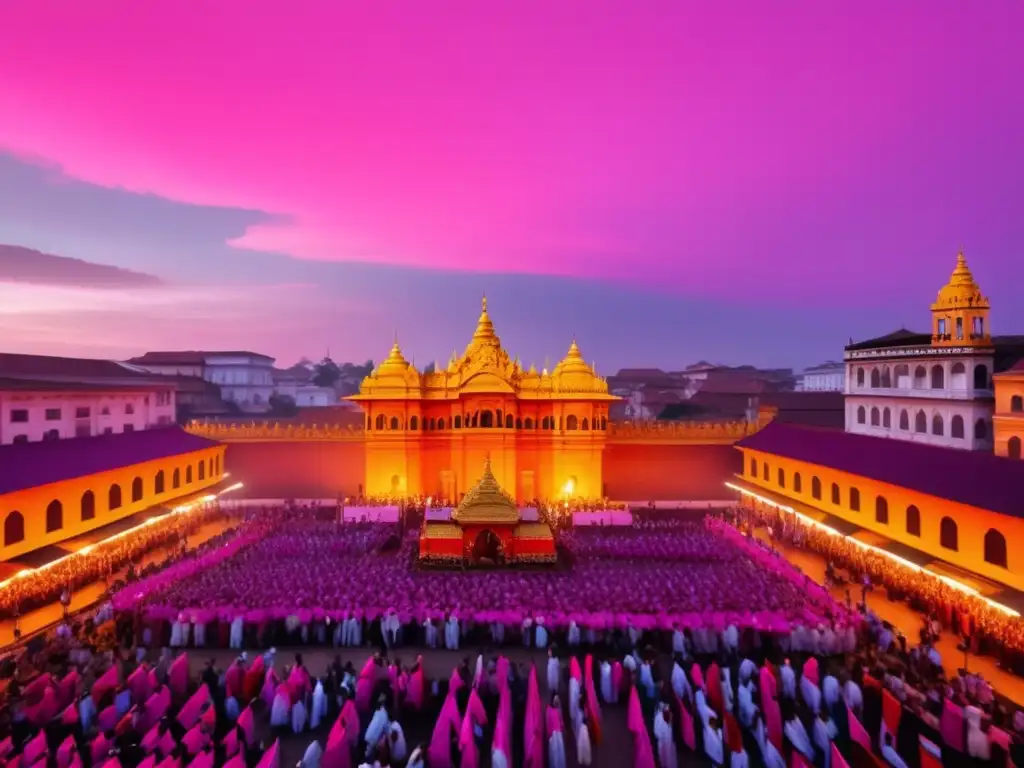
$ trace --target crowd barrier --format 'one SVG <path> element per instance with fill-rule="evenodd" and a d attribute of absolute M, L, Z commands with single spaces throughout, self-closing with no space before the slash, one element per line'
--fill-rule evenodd
<path fill-rule="evenodd" d="M 450 507 L 428 507 L 425 511 L 425 519 L 429 522 L 447 522 L 451 520 L 452 513 L 453 509 Z"/>
<path fill-rule="evenodd" d="M 695 501 L 671 500 L 656 500 L 652 502 L 655 509 L 693 509 L 697 510 L 710 509 L 721 509 L 734 506 L 736 502 L 735 498 L 728 500 L 699 500 Z M 626 501 L 618 502 L 630 508 L 644 509 L 652 505 L 651 499 L 641 501 Z"/>
<path fill-rule="evenodd" d="M 400 514 L 399 506 L 345 506 L 343 510 L 343 522 L 350 522 L 398 523 Z"/>
<path fill-rule="evenodd" d="M 631 526 L 633 523 L 633 517 L 631 512 L 624 510 L 604 510 L 606 511 L 586 512 L 573 512 L 572 521 L 573 526 Z"/>
<path fill-rule="evenodd" d="M 269 507 L 279 507 L 288 504 L 304 506 L 336 507 L 338 503 L 338 498 L 320 499 L 259 499 L 235 498 L 233 499 L 223 499 L 219 501 L 220 506 L 226 508 Z"/>

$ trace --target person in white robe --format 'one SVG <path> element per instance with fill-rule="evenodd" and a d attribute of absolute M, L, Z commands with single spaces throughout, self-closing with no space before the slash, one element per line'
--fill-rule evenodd
<path fill-rule="evenodd" d="M 841 697 L 840 687 L 837 678 L 830 674 L 825 676 L 822 682 L 822 690 L 823 696 L 826 706 L 830 709 L 838 703 Z"/>
<path fill-rule="evenodd" d="M 539 649 L 545 649 L 548 645 L 548 632 L 545 626 L 543 617 L 538 617 L 536 620 L 536 647 Z"/>
<path fill-rule="evenodd" d="M 445 627 L 445 647 L 449 650 L 459 650 L 460 637 L 459 622 L 455 616 L 450 616 L 447 621 Z"/>
<path fill-rule="evenodd" d="M 79 719 L 83 732 L 88 732 L 92 725 L 96 716 L 97 712 L 95 704 L 90 694 L 86 692 L 79 702 L 78 709 Z"/>
<path fill-rule="evenodd" d="M 821 712 L 819 716 L 815 719 L 813 727 L 813 736 L 815 745 L 819 751 L 821 763 L 825 768 L 831 768 L 831 748 L 832 742 L 839 731 L 833 721 L 829 718 L 826 712 Z"/>
<path fill-rule="evenodd" d="M 704 723 L 703 734 L 704 749 L 707 756 L 714 765 L 720 767 L 724 765 L 724 747 L 722 733 L 721 729 L 716 718 L 712 717 Z"/>
<path fill-rule="evenodd" d="M 703 725 L 706 727 L 710 721 L 716 718 L 714 710 L 707 704 L 705 692 L 698 688 L 695 695 L 695 708 L 701 719 Z"/>
<path fill-rule="evenodd" d="M 170 647 L 175 649 L 183 647 L 184 643 L 182 639 L 183 616 L 179 616 L 177 620 L 172 623 L 169 643 Z"/>
<path fill-rule="evenodd" d="M 574 732 L 581 714 L 581 690 L 580 681 L 574 677 L 570 677 L 568 684 L 568 702 L 570 719 Z"/>
<path fill-rule="evenodd" d="M 586 717 L 581 709 L 579 713 L 578 722 L 576 726 L 576 745 L 577 763 L 581 766 L 590 766 L 593 760 L 591 739 Z"/>
<path fill-rule="evenodd" d="M 739 637 L 739 632 L 735 625 L 730 624 L 724 631 L 722 635 L 722 642 L 726 649 L 730 654 L 734 654 L 738 651 Z"/>
<path fill-rule="evenodd" d="M 686 641 L 684 633 L 676 626 L 673 631 L 672 640 L 672 651 L 674 655 L 677 655 L 685 659 L 687 650 L 686 645 Z"/>
<path fill-rule="evenodd" d="M 504 752 L 504 751 L 496 747 L 492 747 L 491 758 L 491 768 L 509 768 L 508 756 Z M 408 768 L 412 768 L 413 766 L 411 759 Z M 422 766 L 422 761 L 419 765 Z"/>
<path fill-rule="evenodd" d="M 818 686 L 805 676 L 801 676 L 800 681 L 800 688 L 801 696 L 804 702 L 813 714 L 817 714 L 821 708 L 821 692 Z"/>
<path fill-rule="evenodd" d="M 749 764 L 749 760 L 748 755 L 745 749 L 741 749 L 739 752 L 730 752 L 730 768 L 748 768 Z"/>
<path fill-rule="evenodd" d="M 640 630 L 630 624 L 627 624 L 627 632 L 631 645 L 634 649 L 637 647 L 642 636 L 642 630 Z"/>
<path fill-rule="evenodd" d="M 290 699 L 283 685 L 277 692 L 274 697 L 271 708 L 270 725 L 275 728 L 286 727 L 290 724 Z"/>
<path fill-rule="evenodd" d="M 523 619 L 521 626 L 521 636 L 524 647 L 531 647 L 532 643 L 531 640 L 533 632 L 533 620 L 529 616 Z"/>
<path fill-rule="evenodd" d="M 655 685 L 650 662 L 644 661 L 640 666 L 639 680 L 645 691 L 645 695 L 649 698 L 653 698 L 655 694 Z"/>
<path fill-rule="evenodd" d="M 802 721 L 794 714 L 791 719 L 784 724 L 784 734 L 796 750 L 802 753 L 808 760 L 813 762 L 814 758 L 814 750 Z"/>
<path fill-rule="evenodd" d="M 406 758 L 407 752 L 407 744 L 403 728 L 398 721 L 391 721 L 389 728 L 390 752 L 391 760 L 396 763 L 400 763 Z"/>
<path fill-rule="evenodd" d="M 367 745 L 365 754 L 367 759 L 371 757 L 376 749 L 378 744 L 388 731 L 390 726 L 390 720 L 384 702 L 381 701 L 369 724 L 365 733 L 365 740 Z"/>
<path fill-rule="evenodd" d="M 892 734 L 886 733 L 881 749 L 882 756 L 891 767 L 895 768 L 908 768 L 907 764 L 902 758 L 894 747 Z M 941 758 L 941 754 L 935 757 Z"/>
<path fill-rule="evenodd" d="M 503 645 L 505 638 L 505 624 L 498 622 L 492 622 L 490 626 L 490 631 L 492 642 L 496 645 Z"/>
<path fill-rule="evenodd" d="M 657 747 L 658 761 L 660 768 L 678 768 L 678 756 L 671 721 L 671 712 L 663 702 L 658 708 L 654 719 L 653 730 Z"/>
<path fill-rule="evenodd" d="M 226 698 L 225 703 L 225 714 L 229 721 L 233 722 L 237 720 L 240 715 L 240 708 L 237 700 L 234 696 Z"/>
<path fill-rule="evenodd" d="M 193 629 L 194 644 L 196 648 L 205 647 L 205 643 L 206 627 L 205 623 L 193 617 L 192 623 Z"/>
<path fill-rule="evenodd" d="M 243 647 L 244 631 L 244 620 L 242 616 L 238 616 L 232 620 L 230 628 L 230 640 L 229 645 L 232 650 L 239 650 Z"/>
<path fill-rule="evenodd" d="M 672 688 L 676 696 L 681 700 L 692 700 L 692 694 L 688 680 L 684 671 L 678 660 L 674 663 L 671 675 L 671 682 Z"/>
<path fill-rule="evenodd" d="M 423 622 L 425 645 L 431 649 L 436 649 L 438 641 L 438 631 L 437 627 L 432 619 L 428 618 Z"/>
<path fill-rule="evenodd" d="M 967 724 L 967 751 L 970 756 L 985 763 L 991 759 L 991 744 L 989 738 L 981 728 L 981 724 L 983 715 L 981 710 L 973 705 L 965 706 L 964 713 Z"/>
<path fill-rule="evenodd" d="M 318 679 L 312 695 L 312 701 L 310 715 L 310 723 L 311 729 L 315 730 L 327 715 L 328 711 L 328 704 L 322 681 Z"/>
<path fill-rule="evenodd" d="M 323 752 L 318 740 L 313 740 L 306 749 L 298 768 L 319 768 Z"/>
<path fill-rule="evenodd" d="M 292 730 L 294 734 L 300 734 L 305 730 L 307 718 L 307 711 L 304 703 L 300 698 L 293 706 L 291 712 L 291 720 Z"/>
<path fill-rule="evenodd" d="M 567 642 L 570 647 L 578 647 L 581 639 L 580 630 L 576 622 L 574 620 L 570 622 L 567 632 Z"/>
<path fill-rule="evenodd" d="M 740 683 L 744 683 L 750 680 L 757 671 L 757 666 L 751 659 L 744 658 L 741 662 L 739 668 L 739 677 Z"/>
<path fill-rule="evenodd" d="M 733 707 L 734 691 L 731 680 L 731 669 L 727 666 L 723 666 L 720 671 L 721 675 L 723 706 L 727 712 L 733 712 Z"/>
<path fill-rule="evenodd" d="M 563 731 L 559 730 L 555 730 L 548 736 L 548 768 L 566 768 L 567 764 L 564 736 Z M 551 707 L 561 711 L 560 697 L 556 694 L 551 697 Z"/>
<path fill-rule="evenodd" d="M 125 688 L 118 692 L 115 697 L 115 706 L 118 716 L 121 717 L 127 713 L 132 706 L 132 698 L 131 689 Z"/>
<path fill-rule="evenodd" d="M 739 685 L 738 692 L 739 718 L 742 724 L 748 727 L 751 726 L 758 710 L 757 706 L 754 702 L 755 687 L 752 681 L 748 681 Z"/>
<path fill-rule="evenodd" d="M 546 673 L 546 679 L 549 693 L 554 694 L 558 692 L 560 688 L 561 667 L 559 660 L 555 655 L 554 649 L 549 649 Z"/>
<path fill-rule="evenodd" d="M 754 729 L 754 735 L 760 751 L 763 765 L 767 768 L 787 768 L 785 760 L 774 745 L 767 737 L 767 730 L 762 716 L 758 716 Z"/>
<path fill-rule="evenodd" d="M 603 660 L 600 665 L 600 682 L 601 694 L 604 701 L 609 704 L 613 702 L 612 675 L 612 666 L 608 660 Z"/>
<path fill-rule="evenodd" d="M 781 693 L 783 698 L 795 700 L 796 696 L 796 679 L 795 672 L 790 664 L 789 659 L 785 659 L 783 666 L 779 670 L 781 682 Z"/>
<path fill-rule="evenodd" d="M 406 768 L 425 768 L 425 753 L 422 747 L 418 746 L 411 752 Z M 507 768 L 507 761 L 503 767 L 492 760 L 492 768 Z"/>
<path fill-rule="evenodd" d="M 850 678 L 843 684 L 843 697 L 846 704 L 860 718 L 863 706 L 863 699 L 860 687 Z"/>

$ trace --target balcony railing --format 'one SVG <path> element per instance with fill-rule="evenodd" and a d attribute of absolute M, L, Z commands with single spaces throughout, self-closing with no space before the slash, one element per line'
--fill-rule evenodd
<path fill-rule="evenodd" d="M 989 398 L 994 397 L 992 389 L 960 388 L 902 387 L 881 387 L 859 386 L 854 384 L 849 387 L 845 394 L 883 397 L 912 398 L 947 400 L 971 400 Z"/>

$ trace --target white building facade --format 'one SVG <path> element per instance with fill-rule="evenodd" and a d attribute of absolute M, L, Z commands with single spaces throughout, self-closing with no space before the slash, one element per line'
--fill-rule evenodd
<path fill-rule="evenodd" d="M 844 392 L 846 381 L 846 368 L 843 362 L 831 361 L 807 368 L 803 371 L 796 384 L 796 391 L 833 392 Z"/>
<path fill-rule="evenodd" d="M 235 404 L 245 411 L 260 412 L 268 410 L 270 398 L 274 393 L 273 368 L 274 358 L 257 353 L 242 351 L 184 351 L 180 352 L 149 352 L 140 357 L 132 358 L 128 363 L 155 374 L 169 376 L 197 376 L 220 387 L 222 398 L 227 402 Z"/>
<path fill-rule="evenodd" d="M 903 329 L 879 338 L 847 346 L 844 355 L 845 420 L 847 432 L 926 443 L 950 448 L 991 451 L 993 447 L 993 425 L 994 396 L 992 380 L 1001 351 L 999 338 L 990 336 L 988 325 L 989 301 L 982 295 L 961 252 L 949 283 L 941 289 L 932 308 L 932 333 L 916 333 Z"/>

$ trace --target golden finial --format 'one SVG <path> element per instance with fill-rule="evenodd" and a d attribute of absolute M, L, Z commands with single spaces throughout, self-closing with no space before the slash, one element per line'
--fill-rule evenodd
<path fill-rule="evenodd" d="M 486 313 L 488 308 L 487 307 L 487 298 L 485 293 L 482 297 L 482 312 Z"/>

